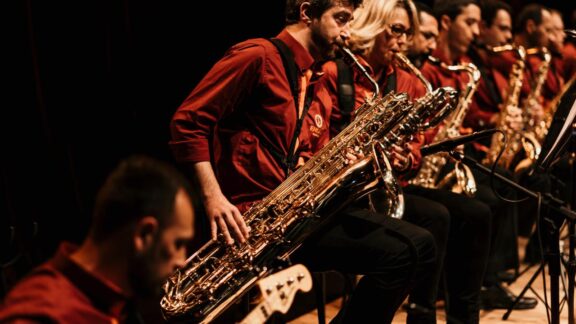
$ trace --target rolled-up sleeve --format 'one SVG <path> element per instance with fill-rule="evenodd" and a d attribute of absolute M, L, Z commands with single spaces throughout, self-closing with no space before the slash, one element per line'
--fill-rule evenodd
<path fill-rule="evenodd" d="M 265 50 L 260 46 L 256 44 L 245 42 L 232 47 L 220 61 L 216 63 L 204 78 L 190 94 L 174 114 L 170 125 L 171 139 L 169 145 L 176 160 L 180 162 L 195 162 L 210 161 L 211 137 L 218 122 L 224 117 L 232 113 L 234 109 L 257 84 L 261 75 L 265 54 Z"/>

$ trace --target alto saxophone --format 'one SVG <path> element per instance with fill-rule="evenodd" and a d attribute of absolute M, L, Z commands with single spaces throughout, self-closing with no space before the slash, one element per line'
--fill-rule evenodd
<path fill-rule="evenodd" d="M 355 119 L 325 146 L 260 202 L 252 206 L 243 216 L 247 225 L 253 230 L 247 241 L 230 246 L 225 243 L 221 236 L 216 240 L 211 240 L 188 258 L 184 266 L 173 273 L 164 285 L 164 295 L 161 301 L 161 308 L 165 319 L 185 320 L 196 323 L 208 323 L 219 315 L 237 299 L 248 291 L 259 279 L 272 273 L 278 265 L 289 261 L 289 257 L 309 235 L 328 222 L 335 213 L 349 203 L 383 185 L 392 190 L 396 187 L 390 166 L 385 155 L 386 148 L 415 132 L 426 123 L 435 122 L 437 115 L 447 114 L 452 108 L 455 92 L 448 88 L 441 88 L 413 103 L 409 102 L 407 95 L 391 93 L 382 98 L 367 102 L 357 109 Z M 364 154 L 364 158 L 350 166 L 345 153 L 350 149 Z M 390 213 L 394 213 L 399 204 L 391 204 Z"/>
<path fill-rule="evenodd" d="M 514 51 L 518 58 L 514 63 L 510 72 L 508 87 L 508 93 L 504 101 L 502 109 L 500 113 L 497 129 L 503 132 L 505 136 L 499 133 L 495 133 L 492 137 L 490 148 L 482 162 L 484 165 L 491 166 L 497 161 L 498 156 L 502 151 L 502 155 L 498 161 L 498 165 L 508 170 L 514 157 L 520 148 L 520 139 L 522 134 L 510 128 L 507 122 L 507 116 L 509 116 L 511 107 L 517 107 L 519 101 L 524 74 L 526 53 L 525 49 L 521 46 L 516 47 L 511 45 L 505 45 L 488 49 L 496 53 L 506 51 Z M 507 143 L 503 140 L 507 138 Z"/>
<path fill-rule="evenodd" d="M 527 158 L 522 159 L 515 167 L 514 172 L 518 174 L 529 168 L 538 158 L 541 152 L 541 145 L 538 139 L 538 123 L 534 119 L 531 112 L 527 109 L 539 101 L 537 100 L 541 95 L 543 86 L 546 80 L 550 66 L 552 57 L 547 48 L 542 47 L 540 48 L 531 48 L 526 50 L 527 55 L 542 55 L 543 61 L 539 67 L 534 81 L 532 86 L 532 90 L 527 98 L 526 98 L 523 111 L 523 122 L 524 128 L 521 139 L 521 145 Z"/>
<path fill-rule="evenodd" d="M 418 173 L 409 183 L 427 188 L 446 188 L 450 187 L 451 191 L 458 193 L 463 193 L 468 196 L 474 196 L 476 189 L 476 185 L 474 177 L 469 167 L 460 162 L 456 162 L 454 170 L 448 173 L 442 180 L 438 181 L 441 172 L 448 161 L 448 155 L 443 152 L 423 157 L 422 166 Z M 467 63 L 460 65 L 455 65 L 449 66 L 443 63 L 436 58 L 429 56 L 429 60 L 433 63 L 442 67 L 450 71 L 463 71 L 469 74 L 469 80 L 464 91 L 460 95 L 457 106 L 454 111 L 443 123 L 438 132 L 434 137 L 433 142 L 437 142 L 460 136 L 460 129 L 469 108 L 470 103 L 478 85 L 481 75 L 477 67 L 472 63 Z"/>

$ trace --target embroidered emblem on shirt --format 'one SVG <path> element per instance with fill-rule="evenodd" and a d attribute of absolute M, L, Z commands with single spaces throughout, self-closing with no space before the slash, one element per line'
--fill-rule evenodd
<path fill-rule="evenodd" d="M 318 114 L 316 114 L 314 118 L 315 123 L 318 128 L 322 128 L 323 122 L 322 116 Z"/>

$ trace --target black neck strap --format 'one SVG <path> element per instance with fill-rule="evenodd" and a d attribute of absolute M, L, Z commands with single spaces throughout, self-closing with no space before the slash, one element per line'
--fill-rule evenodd
<path fill-rule="evenodd" d="M 295 148 L 303 123 L 303 121 L 311 105 L 313 93 L 313 87 L 308 87 L 306 93 L 304 107 L 301 115 L 299 117 L 298 105 L 300 92 L 299 73 L 298 68 L 295 63 L 294 57 L 292 52 L 284 42 L 277 38 L 271 38 L 270 41 L 276 46 L 280 53 L 287 77 L 291 87 L 297 119 L 297 123 L 290 144 L 287 156 L 285 156 L 274 149 L 269 145 L 265 143 L 266 147 L 283 167 L 286 175 L 295 167 L 298 161 L 299 154 L 296 155 Z"/>

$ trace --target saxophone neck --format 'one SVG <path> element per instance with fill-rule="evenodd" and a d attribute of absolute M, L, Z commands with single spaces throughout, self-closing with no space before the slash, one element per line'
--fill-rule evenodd
<path fill-rule="evenodd" d="M 469 104 L 481 78 L 481 74 L 478 68 L 471 62 L 453 65 L 446 64 L 436 57 L 428 56 L 429 61 L 443 69 L 455 72 L 462 72 L 468 74 L 469 77 L 464 90 L 459 97 L 458 103 L 450 123 L 461 123 L 467 111 Z"/>
<path fill-rule="evenodd" d="M 432 56 L 428 56 L 428 60 L 432 63 L 446 70 L 456 72 L 463 72 L 469 74 L 469 80 L 468 84 L 472 85 L 473 84 L 477 84 L 481 78 L 481 74 L 478 68 L 472 63 L 466 63 L 451 65 L 446 64 L 437 58 Z"/>
<path fill-rule="evenodd" d="M 432 92 L 433 88 L 429 81 L 424 77 L 419 69 L 412 64 L 408 58 L 404 55 L 400 53 L 395 53 L 395 57 L 397 62 L 399 62 L 399 64 L 407 69 L 411 72 L 416 75 L 416 76 L 424 85 L 428 94 Z"/>
<path fill-rule="evenodd" d="M 524 62 L 519 60 L 520 61 L 515 62 L 510 73 L 508 95 L 505 101 L 505 108 L 509 106 L 517 106 L 519 100 L 522 84 L 524 73 Z"/>
<path fill-rule="evenodd" d="M 378 84 L 372 77 L 363 65 L 359 62 L 357 58 L 350 49 L 344 46 L 340 46 L 340 49 L 344 55 L 344 60 L 350 65 L 357 68 L 361 72 L 363 76 L 367 78 L 372 85 L 374 89 L 373 97 L 371 98 L 373 103 L 379 95 L 380 91 Z"/>
<path fill-rule="evenodd" d="M 462 98 L 467 101 L 471 100 L 472 97 L 476 90 L 481 77 L 481 73 L 477 67 L 477 66 L 470 62 L 469 63 L 465 63 L 460 66 L 462 70 L 469 75 L 469 80 L 466 86 L 466 90 Z"/>
<path fill-rule="evenodd" d="M 542 58 L 542 62 L 538 68 L 537 72 L 532 84 L 532 90 L 530 94 L 530 98 L 536 98 L 540 96 L 543 86 L 546 80 L 548 71 L 550 67 L 552 56 L 548 49 L 545 47 L 539 47 L 535 48 L 531 48 L 526 50 L 527 55 L 538 55 Z"/>

